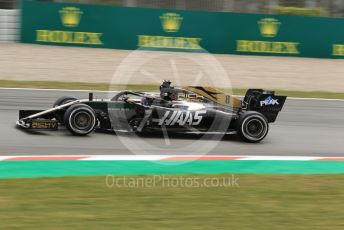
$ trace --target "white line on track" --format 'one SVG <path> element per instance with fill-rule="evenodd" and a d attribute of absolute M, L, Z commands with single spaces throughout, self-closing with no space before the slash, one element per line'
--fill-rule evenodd
<path fill-rule="evenodd" d="M 96 90 L 85 90 L 67 89 L 49 89 L 31 88 L 6 88 L 0 87 L 0 90 L 14 90 L 33 91 L 51 91 L 70 92 L 98 92 L 102 93 L 115 92 L 119 92 L 118 90 L 114 91 Z M 344 99 L 336 99 L 318 98 L 311 98 L 293 97 L 288 97 L 288 99 L 297 100 L 306 100 L 325 101 L 343 101 L 344 103 Z M 232 95 L 235 96 L 243 97 L 242 95 Z"/>
<path fill-rule="evenodd" d="M 32 88 L 6 88 L 0 87 L 0 90 L 15 90 L 32 91 L 52 91 L 69 92 L 101 92 L 105 93 L 110 92 L 118 92 L 118 89 L 117 91 L 113 91 L 97 90 L 85 90 L 67 89 L 50 89 Z"/>
<path fill-rule="evenodd" d="M 0 161 L 26 161 L 49 160 L 70 160 L 93 161 L 177 161 L 210 160 L 225 160 L 245 161 L 249 160 L 254 161 L 316 161 L 320 160 L 333 161 L 344 161 L 344 157 L 334 157 L 296 156 L 253 156 L 231 155 L 34 155 L 30 156 L 0 156 Z"/>

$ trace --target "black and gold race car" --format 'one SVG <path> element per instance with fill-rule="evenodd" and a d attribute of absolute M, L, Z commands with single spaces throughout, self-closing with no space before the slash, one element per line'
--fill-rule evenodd
<path fill-rule="evenodd" d="M 249 89 L 243 99 L 225 93 L 215 88 L 210 87 L 190 86 L 178 88 L 173 87 L 170 81 L 164 81 L 160 87 L 160 94 L 126 91 L 119 92 L 110 99 L 94 100 L 91 92 L 88 99 L 78 99 L 67 96 L 57 99 L 52 108 L 43 111 L 33 110 L 20 110 L 19 119 L 16 123 L 20 128 L 40 130 L 57 130 L 59 125 L 64 125 L 72 134 L 83 136 L 89 134 L 95 129 L 119 132 L 155 132 L 159 131 L 176 132 L 236 134 L 243 140 L 249 142 L 258 142 L 264 139 L 268 132 L 270 123 L 275 121 L 285 102 L 287 96 L 277 96 L 271 91 L 265 91 L 261 89 Z"/>

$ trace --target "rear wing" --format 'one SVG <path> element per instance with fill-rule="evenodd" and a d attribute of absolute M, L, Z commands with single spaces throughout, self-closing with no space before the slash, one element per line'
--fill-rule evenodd
<path fill-rule="evenodd" d="M 286 100 L 287 96 L 283 96 L 275 95 L 275 91 L 267 91 L 260 89 L 249 89 L 246 93 L 246 94 L 243 101 L 243 108 L 247 110 L 247 111 L 251 110 L 256 111 L 261 113 L 267 118 L 268 122 L 274 122 L 276 119 L 278 114 L 282 109 Z"/>

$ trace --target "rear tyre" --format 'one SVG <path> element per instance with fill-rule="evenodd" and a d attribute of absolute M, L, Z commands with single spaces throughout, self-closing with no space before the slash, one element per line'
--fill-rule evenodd
<path fill-rule="evenodd" d="M 64 115 L 64 122 L 67 129 L 74 135 L 80 136 L 84 136 L 92 132 L 95 128 L 97 119 L 94 111 L 90 106 L 83 104 L 76 104 L 74 105 L 73 105 L 67 109 Z"/>
<path fill-rule="evenodd" d="M 238 134 L 241 139 L 246 142 L 254 143 L 259 142 L 265 138 L 268 133 L 269 129 L 269 127 L 267 119 L 261 113 L 254 111 L 248 111 L 246 112 L 245 112 L 240 116 L 238 120 L 237 127 Z"/>

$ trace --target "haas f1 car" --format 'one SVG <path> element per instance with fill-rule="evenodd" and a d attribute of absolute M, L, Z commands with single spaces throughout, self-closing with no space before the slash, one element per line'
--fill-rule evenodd
<path fill-rule="evenodd" d="M 267 91 L 260 89 L 249 89 L 243 99 L 225 93 L 215 88 L 208 87 L 190 86 L 178 88 L 173 87 L 170 81 L 164 81 L 160 87 L 160 94 L 141 92 L 123 91 L 118 93 L 110 99 L 94 99 L 91 92 L 88 99 L 79 99 L 67 96 L 57 99 L 52 108 L 43 111 L 39 110 L 20 110 L 19 119 L 16 124 L 21 128 L 37 130 L 57 130 L 59 125 L 65 126 L 72 134 L 82 136 L 89 134 L 95 130 L 134 132 L 153 132 L 162 131 L 182 133 L 206 133 L 236 134 L 243 140 L 247 142 L 259 142 L 265 138 L 269 129 L 269 124 L 275 121 L 285 102 L 287 96 L 276 96 L 273 91 Z"/>

